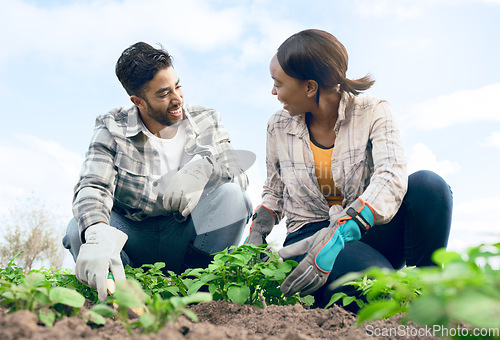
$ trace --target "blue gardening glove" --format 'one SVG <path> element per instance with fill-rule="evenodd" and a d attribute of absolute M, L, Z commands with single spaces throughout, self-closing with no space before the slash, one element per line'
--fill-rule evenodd
<path fill-rule="evenodd" d="M 108 273 L 111 273 L 117 281 L 126 279 L 123 264 L 121 260 L 120 253 L 128 238 L 127 234 L 115 228 L 103 223 L 90 226 L 86 229 L 85 234 L 86 243 L 81 245 L 75 266 L 75 273 L 78 280 L 87 285 L 97 289 L 99 301 L 104 302 L 107 298 L 107 283 Z"/>
<path fill-rule="evenodd" d="M 252 223 L 250 227 L 250 232 L 244 244 L 252 244 L 258 246 L 266 243 L 266 238 L 272 230 L 276 222 L 276 219 L 274 213 L 266 207 L 260 204 L 256 209 L 253 215 L 252 219 Z"/>
<path fill-rule="evenodd" d="M 355 241 L 360 239 L 363 233 L 375 224 L 375 218 L 371 207 L 359 198 L 331 220 L 329 227 L 321 229 L 315 234 L 305 239 L 285 247 L 279 250 L 279 255 L 284 259 L 306 254 L 304 258 L 285 280 L 282 284 L 280 288 L 283 294 L 287 297 L 291 296 L 297 292 L 301 292 L 302 296 L 307 295 L 312 293 L 324 285 L 333 267 L 335 261 L 340 251 L 344 249 L 345 243 Z"/>

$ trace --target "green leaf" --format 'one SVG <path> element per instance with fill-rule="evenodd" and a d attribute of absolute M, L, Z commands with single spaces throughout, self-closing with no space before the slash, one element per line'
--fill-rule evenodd
<path fill-rule="evenodd" d="M 278 270 L 283 271 L 281 272 L 287 273 L 291 271 L 294 266 L 288 261 L 284 261 L 286 262 L 279 262 L 278 265 Z"/>
<path fill-rule="evenodd" d="M 38 315 L 40 321 L 47 326 L 52 327 L 55 321 L 56 317 L 55 313 L 53 310 L 46 308 L 42 308 L 44 309 L 40 309 Z"/>
<path fill-rule="evenodd" d="M 107 305 L 103 304 L 97 304 L 92 307 L 92 311 L 101 315 L 104 317 L 110 318 L 116 315 L 117 311 L 111 307 Z"/>
<path fill-rule="evenodd" d="M 455 320 L 465 322 L 477 328 L 493 328 L 499 326 L 500 304 L 500 299 L 496 299 L 491 296 L 487 295 L 480 291 L 469 286 L 466 290 L 451 298 L 449 302 L 448 301 L 447 311 L 451 318 Z"/>
<path fill-rule="evenodd" d="M 192 310 L 186 309 L 182 312 L 190 319 L 194 322 L 198 322 L 198 320 L 199 320 L 197 316 Z"/>
<path fill-rule="evenodd" d="M 23 283 L 23 286 L 29 289 L 34 289 L 38 287 L 41 287 L 46 281 L 45 276 L 40 273 L 34 272 L 27 275 Z"/>
<path fill-rule="evenodd" d="M 198 292 L 189 296 L 181 297 L 183 304 L 186 305 L 194 303 L 207 302 L 212 301 L 212 296 L 210 293 L 202 292 Z"/>
<path fill-rule="evenodd" d="M 101 314 L 97 313 L 93 310 L 89 310 L 85 312 L 82 317 L 86 323 L 92 323 L 98 325 L 105 325 L 106 321 L 104 317 Z"/>
<path fill-rule="evenodd" d="M 250 295 L 250 289 L 249 287 L 245 285 L 241 286 L 236 286 L 234 285 L 230 287 L 229 288 L 227 293 L 230 300 L 235 303 L 239 305 L 242 305 L 249 299 Z"/>
<path fill-rule="evenodd" d="M 116 282 L 116 292 L 114 293 L 114 297 L 120 307 L 131 308 L 129 307 L 135 308 L 142 307 L 145 302 L 146 295 L 137 281 L 128 279 Z"/>
<path fill-rule="evenodd" d="M 436 296 L 429 295 L 425 296 L 418 297 L 409 307 L 408 314 L 409 319 L 419 324 L 424 325 L 436 325 L 446 323 L 446 313 L 444 301 L 440 298 Z"/>
<path fill-rule="evenodd" d="M 324 308 L 326 309 L 333 305 L 334 303 L 342 298 L 347 296 L 346 294 L 342 292 L 339 292 L 332 295 L 329 302 L 328 303 Z"/>
<path fill-rule="evenodd" d="M 432 255 L 432 259 L 436 264 L 441 265 L 446 265 L 452 262 L 454 262 L 462 259 L 461 255 L 456 252 L 449 252 L 444 248 L 443 248 L 436 250 Z"/>
<path fill-rule="evenodd" d="M 348 305 L 357 299 L 355 298 L 357 297 L 351 296 L 346 296 L 342 298 L 343 305 L 344 307 Z"/>
<path fill-rule="evenodd" d="M 283 272 L 264 268 L 260 271 L 267 277 L 276 280 L 283 280 L 286 276 L 287 275 Z"/>
<path fill-rule="evenodd" d="M 313 295 L 307 295 L 303 297 L 301 297 L 299 298 L 300 302 L 308 306 L 312 306 L 314 304 L 315 300 L 315 299 Z"/>
<path fill-rule="evenodd" d="M 205 285 L 205 282 L 201 281 L 196 281 L 190 286 L 187 292 L 188 296 L 193 294 L 197 292 L 201 287 Z"/>
<path fill-rule="evenodd" d="M 84 305 L 85 299 L 82 295 L 74 290 L 62 287 L 53 287 L 49 292 L 49 298 L 53 305 L 54 304 L 58 303 L 70 306 L 76 308 L 80 308 Z"/>
<path fill-rule="evenodd" d="M 359 311 L 358 316 L 357 325 L 360 325 L 364 321 L 371 321 L 380 319 L 384 319 L 390 317 L 403 311 L 401 307 L 395 301 L 389 300 L 379 300 L 367 305 Z"/>

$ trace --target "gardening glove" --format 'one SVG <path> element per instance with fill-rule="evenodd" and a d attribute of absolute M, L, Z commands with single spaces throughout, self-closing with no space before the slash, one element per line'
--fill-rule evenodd
<path fill-rule="evenodd" d="M 266 244 L 266 238 L 272 230 L 276 222 L 276 219 L 274 213 L 266 207 L 260 204 L 256 209 L 252 217 L 252 223 L 250 227 L 250 232 L 244 244 L 252 244 L 258 246 L 262 244 Z"/>
<path fill-rule="evenodd" d="M 304 258 L 285 280 L 282 284 L 280 288 L 283 294 L 287 297 L 291 296 L 297 292 L 301 292 L 302 296 L 307 295 L 312 293 L 324 285 L 332 269 L 338 254 L 343 249 L 346 243 L 359 240 L 366 231 L 375 224 L 375 218 L 371 207 L 364 201 L 359 198 L 347 207 L 338 215 L 331 219 L 329 227 L 320 230 L 312 236 L 283 248 L 279 251 L 279 255 L 284 259 L 305 254 Z"/>
<path fill-rule="evenodd" d="M 201 197 L 203 191 L 210 178 L 214 168 L 212 161 L 208 158 L 198 158 L 193 159 L 181 168 L 170 180 L 165 191 L 163 199 L 163 206 L 168 211 L 180 212 L 184 218 L 186 217 L 191 213 L 198 203 Z"/>
<path fill-rule="evenodd" d="M 103 223 L 89 226 L 84 235 L 86 242 L 82 244 L 76 261 L 75 269 L 75 273 L 78 280 L 87 285 L 97 289 L 99 301 L 104 302 L 107 298 L 107 283 L 108 273 L 110 271 L 116 282 L 117 281 L 126 279 L 123 265 L 121 260 L 120 253 L 124 245 L 128 238 L 127 234 L 115 228 Z"/>

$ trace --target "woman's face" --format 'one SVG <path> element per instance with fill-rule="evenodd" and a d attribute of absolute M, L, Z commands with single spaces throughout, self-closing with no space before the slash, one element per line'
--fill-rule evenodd
<path fill-rule="evenodd" d="M 295 78 L 291 77 L 284 72 L 279 63 L 276 54 L 272 59 L 270 65 L 270 70 L 271 76 L 274 82 L 272 90 L 272 94 L 277 96 L 278 100 L 283 104 L 283 109 L 287 110 L 291 116 L 296 116 L 310 111 L 311 105 L 311 101 L 307 95 L 308 85 L 306 81 L 302 81 Z"/>

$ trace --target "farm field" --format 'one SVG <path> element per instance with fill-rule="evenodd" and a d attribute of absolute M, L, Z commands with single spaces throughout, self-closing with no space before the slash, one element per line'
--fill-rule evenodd
<path fill-rule="evenodd" d="M 500 253 L 500 244 L 472 247 L 464 254 L 440 250 L 433 254 L 437 267 L 421 268 L 409 267 L 399 271 L 391 271 L 373 268 L 361 273 L 353 273 L 333 284 L 354 286 L 360 294 L 355 297 L 340 293 L 333 295 L 329 308 L 312 308 L 313 296 L 300 297 L 298 293 L 289 297 L 282 296 L 279 286 L 297 263 L 292 261 L 281 262 L 277 254 L 261 247 L 245 245 L 218 253 L 208 268 L 189 269 L 182 273 L 164 272 L 165 263 L 157 263 L 136 268 L 126 267 L 127 280 L 116 282 L 107 303 L 99 303 L 96 291 L 79 282 L 72 271 L 61 269 L 44 268 L 26 273 L 11 260 L 5 268 L 0 268 L 0 339 L 246 339 L 284 339 L 289 340 L 312 339 L 408 339 L 467 338 L 500 339 L 500 273 L 490 262 L 496 264 Z M 355 315 L 341 307 L 356 303 L 361 309 Z M 268 260 L 262 260 L 263 255 L 269 256 Z"/>
<path fill-rule="evenodd" d="M 380 320 L 355 327 L 356 319 L 355 315 L 337 306 L 326 309 L 306 309 L 300 305 L 288 306 L 280 306 L 272 305 L 262 309 L 253 306 L 230 303 L 221 301 L 204 302 L 190 307 L 199 317 L 199 322 L 193 322 L 182 316 L 175 322 L 169 323 L 156 334 L 143 334 L 137 329 L 133 329 L 133 336 L 129 335 L 125 329 L 118 321 L 108 320 L 103 327 L 92 329 L 80 316 L 66 317 L 59 321 L 52 327 L 37 325 L 37 316 L 34 312 L 21 311 L 9 315 L 4 307 L 1 311 L 0 324 L 0 339 L 146 339 L 170 339 L 215 340 L 236 339 L 259 340 L 267 339 L 272 340 L 341 339 L 369 339 L 374 337 L 367 335 L 380 331 L 393 329 L 402 334 L 403 330 L 407 330 L 406 326 L 399 328 L 399 316 L 384 321 Z M 398 339 L 438 339 L 435 337 L 412 335 L 412 331 L 408 330 L 408 336 L 377 337 L 381 339 L 385 338 Z M 419 332 L 417 327 L 413 333 Z"/>

